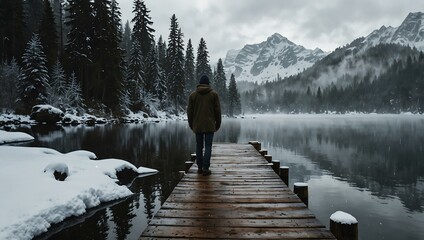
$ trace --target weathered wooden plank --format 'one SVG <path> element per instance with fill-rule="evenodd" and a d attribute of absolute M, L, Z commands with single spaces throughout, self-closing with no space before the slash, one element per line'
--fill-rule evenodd
<path fill-rule="evenodd" d="M 179 181 L 181 182 L 179 183 L 193 182 L 200 183 L 205 182 L 212 183 L 217 182 L 221 182 L 224 184 L 228 185 L 227 182 L 240 181 L 242 182 L 245 181 L 253 182 L 268 183 L 278 184 L 282 186 L 285 186 L 281 179 L 271 175 L 266 174 L 261 176 L 262 175 L 239 175 L 232 177 L 227 173 L 220 175 L 216 174 L 208 179 L 197 177 L 185 177 Z M 214 172 L 211 173 L 214 174 Z"/>
<path fill-rule="evenodd" d="M 201 201 L 206 199 L 210 199 L 210 201 L 213 201 L 213 199 L 221 199 L 225 200 L 230 199 L 250 199 L 254 198 L 274 200 L 274 199 L 289 198 L 298 198 L 295 194 L 288 192 L 277 193 L 271 194 L 264 194 L 246 195 L 242 194 L 238 195 L 234 194 L 225 194 L 209 193 L 205 193 L 200 195 L 195 193 L 189 192 L 191 193 L 185 193 L 181 194 L 177 193 L 172 193 L 169 198 L 179 198 L 184 199 L 188 202 L 195 201 Z"/>
<path fill-rule="evenodd" d="M 322 228 L 326 227 L 317 220 L 313 218 L 305 219 L 204 219 L 182 218 L 166 218 L 156 217 L 150 221 L 148 225 L 155 226 L 199 226 L 222 227 L 233 227 L 266 228 Z"/>
<path fill-rule="evenodd" d="M 322 229 L 312 228 L 243 228 L 221 227 L 214 227 L 206 226 L 201 228 L 197 227 L 181 226 L 176 227 L 170 226 L 151 226 L 143 233 L 143 237 L 175 237 L 198 238 L 228 239 L 235 239 L 239 238 L 244 239 L 260 239 L 264 238 L 269 239 L 304 239 L 309 238 L 316 239 L 333 238 L 332 234 L 328 231 Z"/>
<path fill-rule="evenodd" d="M 246 189 L 241 188 L 223 189 L 219 188 L 209 189 L 211 188 L 196 189 L 190 190 L 185 188 L 177 187 L 179 188 L 174 188 L 173 193 L 178 194 L 186 194 L 190 193 L 199 194 L 205 194 L 209 193 L 222 194 L 244 195 L 268 194 L 278 194 L 282 192 L 290 192 L 290 189 L 286 188 L 271 188 L 251 189 L 247 192 Z"/>
<path fill-rule="evenodd" d="M 210 203 L 206 204 L 202 203 L 184 202 L 185 203 L 177 202 L 166 202 L 162 205 L 162 209 L 185 209 L 189 210 L 204 209 L 231 209 L 229 210 L 238 209 L 244 209 L 253 211 L 260 210 L 265 210 L 272 209 L 281 211 L 287 209 L 293 209 L 297 208 L 301 209 L 306 208 L 306 205 L 302 203 L 244 203 Z"/>
<path fill-rule="evenodd" d="M 250 197 L 248 198 L 240 196 L 241 197 L 237 196 L 225 198 L 214 198 L 214 199 L 206 197 L 199 197 L 191 199 L 188 201 L 186 197 L 176 196 L 172 196 L 172 195 L 165 201 L 173 202 L 191 202 L 212 203 L 226 203 L 224 202 L 233 203 L 294 203 L 301 202 L 301 200 L 296 196 L 289 196 L 285 198 L 270 198 L 266 197 L 262 198 L 252 198 Z"/>
<path fill-rule="evenodd" d="M 314 218 L 313 213 L 309 209 L 305 208 L 303 209 L 296 208 L 292 209 L 285 209 L 284 211 L 278 210 L 261 210 L 259 209 L 254 211 L 247 209 L 233 209 L 229 215 L 228 209 L 210 209 L 188 210 L 183 210 L 165 209 L 161 209 L 156 213 L 155 217 L 192 218 L 208 219 L 212 218 L 223 219 L 221 218 L 232 219 L 249 219 L 253 218 L 258 219 L 293 219 Z"/>

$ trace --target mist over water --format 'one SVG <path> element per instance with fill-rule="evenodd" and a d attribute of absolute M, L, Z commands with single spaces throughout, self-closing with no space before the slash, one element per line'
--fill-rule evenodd
<path fill-rule="evenodd" d="M 424 213 L 424 117 L 417 115 L 260 115 L 237 119 L 223 118 L 222 130 L 215 134 L 214 142 L 228 142 L 245 143 L 250 140 L 259 140 L 273 157 L 282 161 L 281 165 L 290 166 L 290 179 L 289 187 L 293 190 L 293 182 L 307 182 L 309 186 L 309 208 L 323 224 L 329 226 L 329 216 L 337 210 L 348 212 L 358 219 L 360 239 L 424 239 Z M 127 125 L 110 125 L 91 127 L 82 126 L 78 127 L 47 129 L 35 126 L 24 130 L 33 134 L 37 140 L 29 145 L 50 147 L 63 152 L 81 149 L 95 152 L 99 158 L 117 158 L 124 159 L 138 166 L 155 168 L 161 171 L 157 175 L 136 179 L 130 188 L 136 194 L 113 205 L 107 205 L 91 211 L 85 216 L 66 221 L 61 225 L 53 227 L 49 233 L 38 239 L 137 239 L 147 225 L 147 220 L 153 216 L 178 182 L 178 171 L 184 169 L 184 163 L 195 149 L 194 137 L 185 121 L 168 122 Z"/>

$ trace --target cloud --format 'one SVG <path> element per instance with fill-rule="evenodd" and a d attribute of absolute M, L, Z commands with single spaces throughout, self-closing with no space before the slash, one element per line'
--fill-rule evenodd
<path fill-rule="evenodd" d="M 379 28 L 383 25 L 399 26 L 409 12 L 423 11 L 424 7 L 424 1 L 408 0 L 318 0 L 260 0 L 145 0 L 146 7 L 151 10 L 150 15 L 154 23 L 153 27 L 156 31 L 156 40 L 161 34 L 166 40 L 169 33 L 170 18 L 172 14 L 176 14 L 186 42 L 191 38 L 196 52 L 201 36 L 206 41 L 211 58 L 213 62 L 220 58 L 224 58 L 227 51 L 231 49 L 240 49 L 246 44 L 259 43 L 274 33 L 278 32 L 295 43 L 313 49 L 317 47 L 327 51 L 331 51 L 340 46 L 349 43 L 359 37 L 367 35 L 372 31 Z M 133 1 L 127 0 L 118 0 L 122 9 L 123 19 L 130 19 Z"/>

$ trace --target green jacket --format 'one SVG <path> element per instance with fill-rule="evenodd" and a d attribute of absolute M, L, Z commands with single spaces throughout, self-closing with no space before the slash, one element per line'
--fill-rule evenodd
<path fill-rule="evenodd" d="M 212 89 L 209 85 L 205 84 L 200 84 L 197 86 L 197 90 L 190 95 L 188 104 L 187 113 L 189 125 L 194 133 L 207 133 L 216 132 L 220 128 L 221 122 L 221 110 L 219 98 L 217 92 Z"/>

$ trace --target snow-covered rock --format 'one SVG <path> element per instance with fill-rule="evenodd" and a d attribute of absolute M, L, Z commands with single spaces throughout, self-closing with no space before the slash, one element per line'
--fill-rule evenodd
<path fill-rule="evenodd" d="M 43 172 L 53 175 L 56 180 L 63 181 L 66 179 L 69 174 L 69 170 L 68 166 L 64 163 L 63 162 L 60 162 L 56 163 L 51 163 L 46 166 Z"/>
<path fill-rule="evenodd" d="M 61 121 L 64 116 L 64 114 L 61 110 L 50 105 L 35 105 L 32 109 L 32 111 L 30 117 L 37 122 L 42 123 L 56 123 L 60 121 Z"/>

